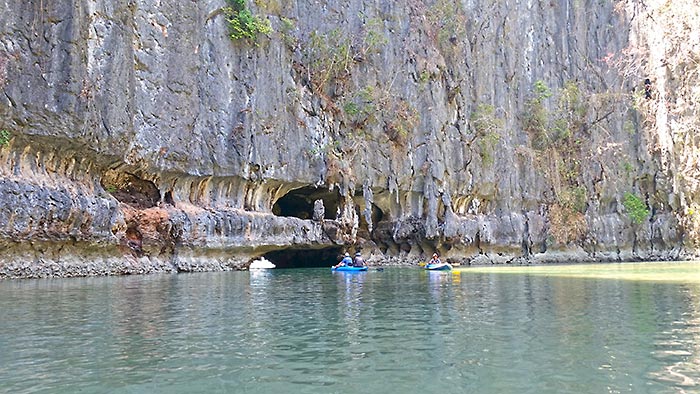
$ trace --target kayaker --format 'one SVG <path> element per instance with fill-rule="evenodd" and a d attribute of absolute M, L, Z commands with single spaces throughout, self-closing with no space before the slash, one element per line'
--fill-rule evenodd
<path fill-rule="evenodd" d="M 431 259 L 428 264 L 430 265 L 437 264 L 441 264 L 441 260 L 440 260 L 438 255 L 439 254 L 435 253 L 432 255 L 432 259 Z"/>
<path fill-rule="evenodd" d="M 349 253 L 346 252 L 343 259 L 336 265 L 333 266 L 333 268 L 336 268 L 346 266 L 353 266 L 353 261 Z"/>
<path fill-rule="evenodd" d="M 354 266 L 357 267 L 364 267 L 365 265 L 365 261 L 360 252 L 358 252 L 355 254 L 354 261 Z"/>

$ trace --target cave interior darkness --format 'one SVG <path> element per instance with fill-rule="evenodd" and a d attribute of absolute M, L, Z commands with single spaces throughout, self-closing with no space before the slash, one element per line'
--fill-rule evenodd
<path fill-rule="evenodd" d="M 343 251 L 341 247 L 331 247 L 319 249 L 286 249 L 273 251 L 266 253 L 262 256 L 276 265 L 276 268 L 302 268 L 325 267 L 330 267 L 335 264 L 340 260 Z"/>
<path fill-rule="evenodd" d="M 273 207 L 273 213 L 279 216 L 296 217 L 302 219 L 311 219 L 313 214 L 314 202 L 319 199 L 323 201 L 325 210 L 324 219 L 335 219 L 340 199 L 340 193 L 336 190 L 330 191 L 327 189 L 310 186 L 292 190 L 276 202 Z"/>

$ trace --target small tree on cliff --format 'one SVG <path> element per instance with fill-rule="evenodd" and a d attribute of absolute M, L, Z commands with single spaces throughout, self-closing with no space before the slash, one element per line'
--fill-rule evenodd
<path fill-rule="evenodd" d="M 645 203 L 642 199 L 635 194 L 629 192 L 625 192 L 623 199 L 623 204 L 628 213 L 629 216 L 633 223 L 638 224 L 642 223 L 645 219 L 649 216 L 650 212 Z"/>
<path fill-rule="evenodd" d="M 246 39 L 254 42 L 257 38 L 259 34 L 270 34 L 272 30 L 269 20 L 253 15 L 246 5 L 245 0 L 228 0 L 229 6 L 224 8 L 223 11 L 229 25 L 230 35 L 231 39 L 236 40 Z"/>

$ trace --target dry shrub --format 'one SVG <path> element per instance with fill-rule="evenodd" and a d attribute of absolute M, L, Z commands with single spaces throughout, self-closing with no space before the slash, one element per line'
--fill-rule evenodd
<path fill-rule="evenodd" d="M 684 214 L 679 217 L 681 226 L 685 234 L 685 241 L 689 247 L 700 251 L 700 204 L 696 203 L 692 203 L 684 210 Z"/>
<path fill-rule="evenodd" d="M 385 114 L 391 114 L 385 118 L 384 130 L 389 140 L 400 146 L 404 146 L 407 139 L 419 124 L 420 120 L 420 116 L 417 110 L 404 99 L 401 98 L 391 103 L 385 103 L 381 106 L 386 108 Z"/>
<path fill-rule="evenodd" d="M 342 171 L 342 163 L 340 159 L 336 156 L 332 154 L 326 155 L 326 184 L 330 185 L 335 184 L 341 185 L 342 183 L 343 176 Z"/>
<path fill-rule="evenodd" d="M 559 244 L 566 244 L 578 242 L 582 240 L 587 230 L 587 223 L 584 215 L 571 208 L 557 204 L 553 204 L 549 209 L 550 233 Z"/>

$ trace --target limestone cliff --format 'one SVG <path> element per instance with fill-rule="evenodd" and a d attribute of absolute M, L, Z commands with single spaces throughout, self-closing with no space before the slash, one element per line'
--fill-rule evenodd
<path fill-rule="evenodd" d="M 700 6 L 696 1 L 626 0 L 462 0 L 247 1 L 250 12 L 273 28 L 255 39 L 231 39 L 227 0 L 178 1 L 172 0 L 73 0 L 61 2 L 5 0 L 0 23 L 0 278 L 238 269 L 260 254 L 280 258 L 313 250 L 326 266 L 342 249 L 361 249 L 375 262 L 413 263 L 437 249 L 449 260 L 475 264 L 676 259 L 696 256 L 700 243 L 700 155 L 699 118 Z"/>

